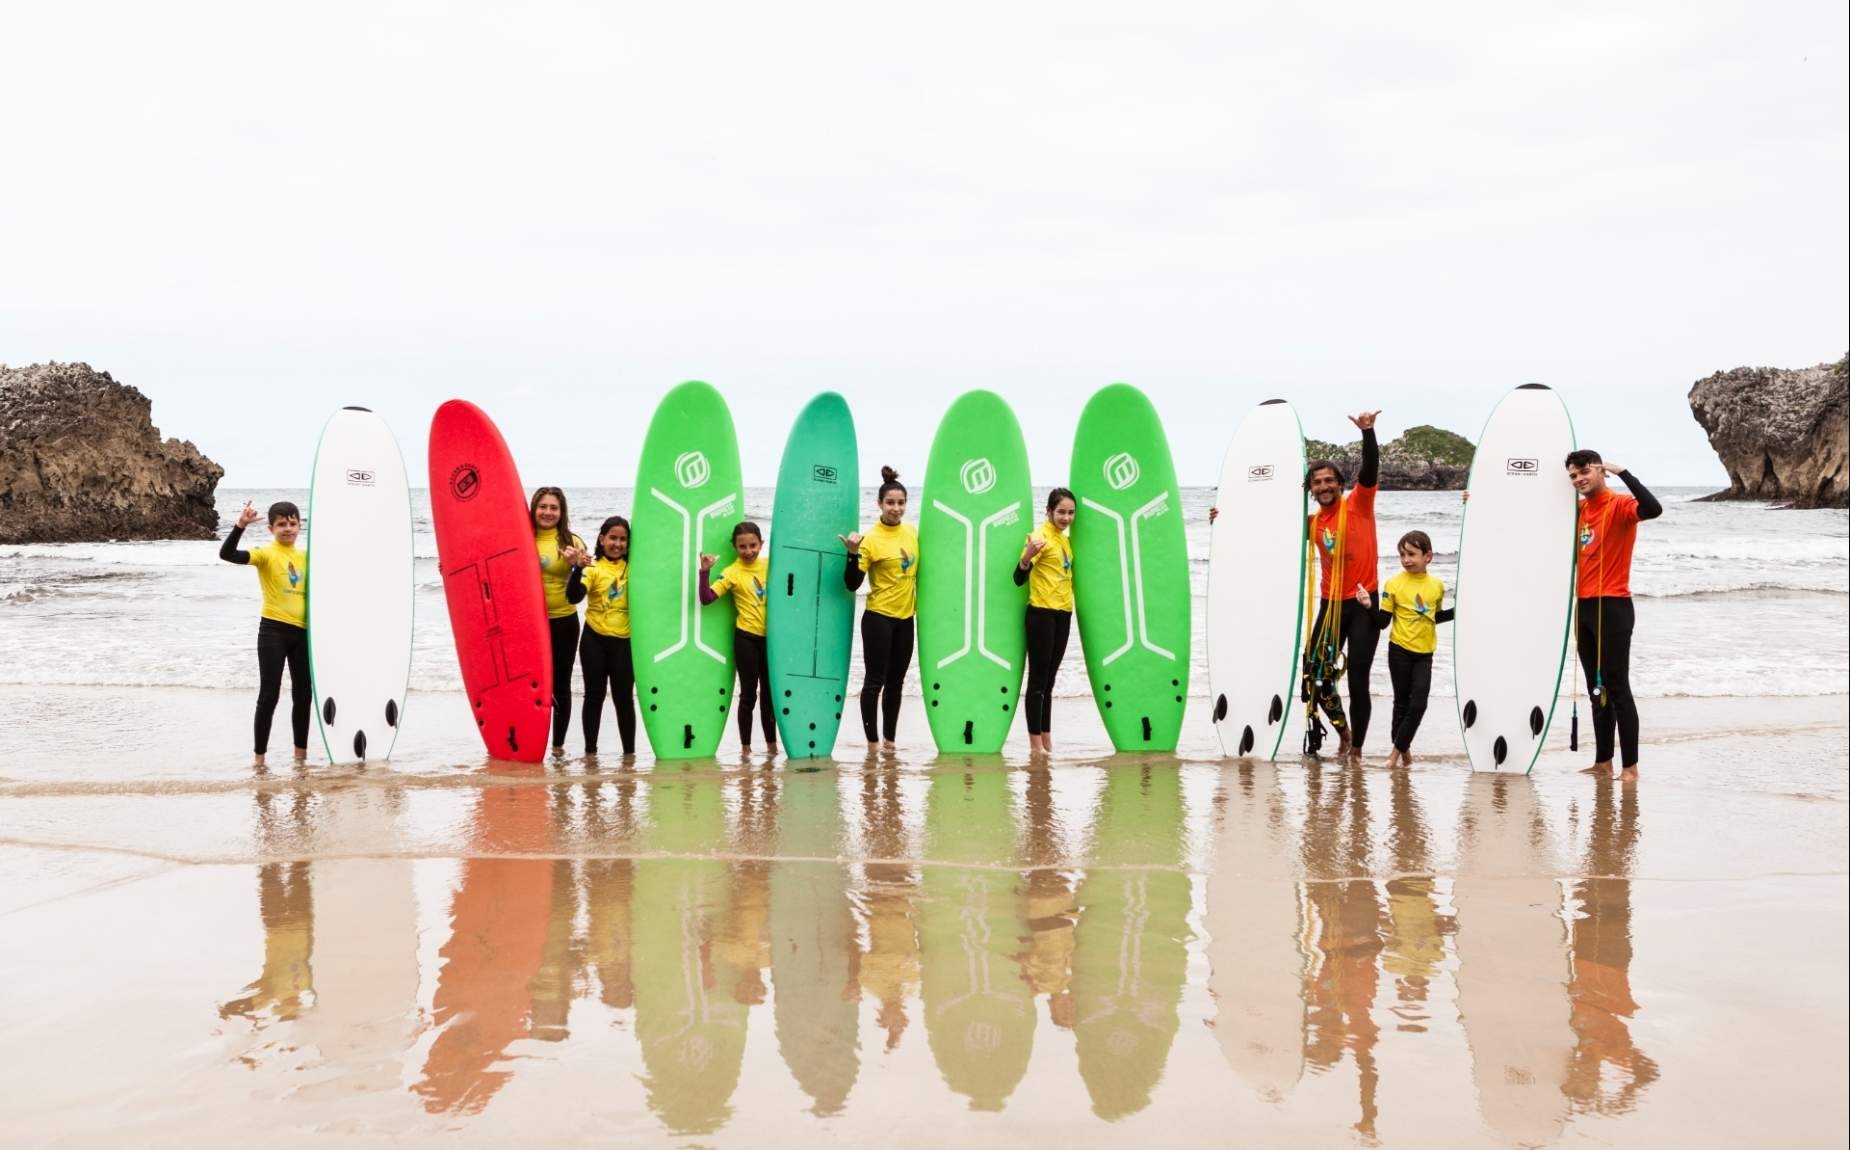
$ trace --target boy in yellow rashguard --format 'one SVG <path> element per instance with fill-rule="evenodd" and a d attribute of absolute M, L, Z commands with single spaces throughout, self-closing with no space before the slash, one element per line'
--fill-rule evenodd
<path fill-rule="evenodd" d="M 260 682 L 254 721 L 254 766 L 264 766 L 274 711 L 280 699 L 282 673 L 286 665 L 290 673 L 292 701 L 291 722 L 295 762 L 305 762 L 313 693 L 308 664 L 306 620 L 307 550 L 295 546 L 302 528 L 298 506 L 286 501 L 271 504 L 267 517 L 272 542 L 247 551 L 237 548 L 244 530 L 260 516 L 247 500 L 218 554 L 223 561 L 256 568 L 264 598 L 257 642 Z"/>
<path fill-rule="evenodd" d="M 1411 764 L 1410 745 L 1426 710 L 1431 679 L 1431 665 L 1437 641 L 1436 624 L 1448 622 L 1454 617 L 1454 610 L 1443 606 L 1445 591 L 1444 583 L 1426 570 L 1432 558 L 1432 543 L 1427 533 L 1415 530 L 1404 534 L 1396 545 L 1403 570 L 1382 586 L 1380 604 L 1373 614 L 1378 627 L 1391 628 L 1388 664 L 1394 694 L 1391 729 L 1393 748 L 1386 764 L 1390 769 Z"/>
<path fill-rule="evenodd" d="M 762 726 L 768 753 L 775 757 L 777 748 L 773 701 L 768 680 L 768 661 L 766 631 L 766 591 L 769 576 L 768 559 L 762 553 L 763 539 L 760 527 L 753 521 L 742 521 L 733 529 L 732 544 L 738 557 L 722 571 L 718 581 L 708 584 L 707 577 L 717 558 L 703 553 L 699 560 L 699 594 L 702 605 L 713 603 L 723 594 L 732 594 L 735 608 L 734 654 L 739 683 L 737 714 L 742 754 L 750 755 L 752 746 L 752 712 L 755 704 L 760 706 Z"/>

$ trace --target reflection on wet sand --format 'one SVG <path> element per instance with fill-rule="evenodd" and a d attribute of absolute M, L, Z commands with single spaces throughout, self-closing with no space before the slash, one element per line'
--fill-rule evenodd
<path fill-rule="evenodd" d="M 1560 886 L 1548 858 L 1548 828 L 1529 776 L 1479 773 L 1468 781 L 1461 820 L 1460 868 L 1452 892 L 1457 917 L 1458 1007 L 1471 1056 L 1480 1113 L 1492 1130 L 1518 1143 L 1534 1145 L 1555 1140 L 1567 1121 L 1566 1076 L 1575 1038 L 1569 1026 L 1566 945 Z"/>
<path fill-rule="evenodd" d="M 877 1022 L 885 1034 L 885 1050 L 896 1049 L 908 1025 L 907 999 L 916 994 L 920 976 L 918 923 L 916 917 L 917 869 L 903 860 L 909 857 L 899 771 L 890 760 L 868 763 L 861 780 L 861 820 L 862 848 L 868 858 L 861 868 L 865 880 L 860 899 L 867 944 L 858 966 L 861 989 L 878 1003 Z"/>
<path fill-rule="evenodd" d="M 812 1112 L 824 1117 L 841 1111 L 859 1073 L 859 950 L 855 920 L 847 896 L 848 868 L 836 862 L 784 862 L 771 875 L 770 893 L 771 972 L 775 992 L 774 1021 L 779 1053 L 794 1080 L 813 1103 Z M 785 777 L 778 821 L 779 844 L 784 855 L 802 859 L 827 859 L 836 854 L 839 829 L 838 777 L 834 771 L 793 773 Z"/>
<path fill-rule="evenodd" d="M 1078 894 L 1081 911 L 1074 942 L 1072 989 L 1079 1070 L 1096 1114 L 1110 1121 L 1135 1114 L 1149 1105 L 1151 1092 L 1161 1078 L 1179 1025 L 1178 1007 L 1186 976 L 1191 886 L 1180 855 L 1183 806 L 1178 772 L 1173 764 L 1150 764 L 1134 760 L 1106 762 L 1107 777 Z"/>
<path fill-rule="evenodd" d="M 1207 891 L 1209 989 L 1215 1001 L 1214 1034 L 1229 1065 L 1267 1101 L 1279 1102 L 1294 1089 L 1303 1075 L 1306 1016 L 1304 988 L 1308 967 L 1303 896 L 1292 861 L 1293 834 L 1277 767 L 1270 763 L 1243 762 L 1224 773 L 1216 800 L 1215 871 Z"/>
<path fill-rule="evenodd" d="M 1025 803 L 1027 824 L 1023 857 L 1030 868 L 1027 878 L 1029 947 L 1022 955 L 1024 974 L 1033 993 L 1047 995 L 1050 1022 L 1059 1027 L 1072 1030 L 1075 1019 L 1075 1005 L 1071 989 L 1078 908 L 1073 879 L 1064 864 L 1067 846 L 1054 805 L 1052 772 L 1044 762 L 1028 771 Z"/>
<path fill-rule="evenodd" d="M 1632 956 L 1630 875 L 1640 834 L 1637 788 L 1617 786 L 1610 776 L 1597 778 L 1583 873 L 1572 889 L 1579 909 L 1572 926 L 1571 1026 L 1576 1037 L 1564 1089 L 1575 1108 L 1598 1113 L 1623 1113 L 1635 1108 L 1639 1095 L 1659 1077 L 1658 1064 L 1635 1045 L 1628 1024 L 1638 1008 L 1629 984 Z M 1616 1073 L 1616 1081 L 1607 1079 L 1608 1066 Z"/>
<path fill-rule="evenodd" d="M 465 858 L 449 912 L 449 938 L 440 951 L 442 962 L 433 999 L 432 1024 L 440 1029 L 413 1089 L 431 1112 L 479 1113 L 511 1077 L 513 1068 L 503 1065 L 508 1045 L 529 1035 L 533 1026 L 534 980 L 542 967 L 552 910 L 556 863 L 549 859 L 490 856 Z M 485 850 L 541 853 L 548 848 L 548 795 L 544 788 L 531 785 L 489 785 L 478 790 L 471 837 Z M 502 763 L 489 770 L 537 777 L 540 768 L 523 769 Z"/>
<path fill-rule="evenodd" d="M 307 861 L 261 863 L 257 869 L 259 914 L 262 925 L 263 957 L 260 974 L 235 997 L 221 1004 L 219 1014 L 222 1019 L 246 1018 L 259 1034 L 271 1021 L 295 1019 L 313 999 L 312 943 L 313 899 Z M 283 840 L 299 834 L 307 825 L 312 796 L 302 789 L 279 792 L 259 788 L 255 793 L 257 845 L 261 854 L 270 855 L 285 847 Z"/>
<path fill-rule="evenodd" d="M 1015 825 L 1009 776 L 998 758 L 960 770 L 941 764 L 931 777 L 926 802 L 927 862 L 922 869 L 918 916 L 921 957 L 921 990 L 928 1043 L 943 1081 L 975 1110 L 1000 1110 L 1027 1071 L 1036 1019 L 1032 993 L 1016 957 L 1020 941 L 1031 936 L 1021 876 L 1009 866 L 1016 857 Z"/>

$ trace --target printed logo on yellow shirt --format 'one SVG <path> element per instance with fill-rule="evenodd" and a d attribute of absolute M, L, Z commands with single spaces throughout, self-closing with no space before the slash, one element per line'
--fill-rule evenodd
<path fill-rule="evenodd" d="M 757 599 L 761 601 L 766 598 L 766 585 L 754 575 L 752 579 L 753 590 Z"/>
<path fill-rule="evenodd" d="M 297 585 L 300 579 L 300 575 L 292 560 L 286 564 L 286 572 L 289 583 L 292 589 Z"/>

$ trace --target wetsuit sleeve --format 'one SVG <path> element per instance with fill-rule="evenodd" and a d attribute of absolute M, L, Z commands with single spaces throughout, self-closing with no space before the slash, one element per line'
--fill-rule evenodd
<path fill-rule="evenodd" d="M 1027 568 L 1023 568 L 1018 557 L 1013 569 L 1013 580 L 1015 586 L 1022 586 L 1028 583 L 1031 572 L 1032 564 Z"/>
<path fill-rule="evenodd" d="M 696 581 L 698 588 L 699 600 L 702 605 L 708 605 L 717 601 L 721 592 L 720 588 L 730 588 L 723 576 L 717 585 L 709 583 L 704 572 L 700 572 L 697 567 L 696 574 Z"/>
<path fill-rule="evenodd" d="M 844 582 L 848 590 L 857 592 L 865 580 L 865 573 L 859 564 L 860 557 L 858 553 L 847 553 L 844 574 Z"/>
<path fill-rule="evenodd" d="M 1378 629 L 1384 630 L 1389 628 L 1392 624 L 1392 612 L 1384 607 L 1378 607 L 1373 611 L 1374 620 Z"/>
<path fill-rule="evenodd" d="M 1456 612 L 1456 608 L 1441 608 L 1435 614 L 1435 625 L 1450 622 L 1455 618 Z"/>
<path fill-rule="evenodd" d="M 1637 518 L 1641 521 L 1652 520 L 1662 515 L 1663 507 L 1656 497 L 1651 493 L 1628 471 L 1621 471 L 1620 477 L 1637 501 Z"/>
<path fill-rule="evenodd" d="M 564 592 L 567 602 L 573 604 L 577 604 L 585 599 L 587 592 L 583 582 L 583 567 L 573 566 L 568 576 Z"/>
<path fill-rule="evenodd" d="M 1379 459 L 1379 450 L 1375 430 L 1371 427 L 1362 431 L 1362 460 L 1356 486 L 1373 489 L 1378 485 Z"/>
<path fill-rule="evenodd" d="M 249 565 L 251 558 L 250 552 L 238 548 L 237 544 L 241 539 L 243 528 L 234 526 L 222 544 L 219 554 L 220 560 L 239 565 Z"/>

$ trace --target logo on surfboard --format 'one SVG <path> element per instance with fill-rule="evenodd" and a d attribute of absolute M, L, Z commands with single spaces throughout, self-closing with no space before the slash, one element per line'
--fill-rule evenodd
<path fill-rule="evenodd" d="M 838 471 L 834 466 L 818 464 L 812 466 L 812 478 L 813 482 L 835 485 L 838 481 Z"/>
<path fill-rule="evenodd" d="M 675 470 L 676 478 L 683 488 L 691 490 L 702 486 L 710 479 L 710 466 L 703 452 L 693 451 L 680 455 L 675 462 Z"/>
<path fill-rule="evenodd" d="M 1141 471 L 1137 460 L 1129 452 L 1119 452 L 1106 459 L 1103 468 L 1103 476 L 1108 485 L 1115 491 L 1122 491 L 1137 482 Z"/>
<path fill-rule="evenodd" d="M 463 463 L 452 471 L 449 481 L 449 486 L 452 493 L 458 500 L 466 501 L 474 497 L 481 488 L 481 478 L 477 467 L 471 463 Z"/>
<path fill-rule="evenodd" d="M 992 489 L 997 481 L 996 471 L 992 463 L 986 458 L 979 457 L 965 462 L 960 471 L 960 480 L 965 490 L 972 495 L 980 495 Z"/>
<path fill-rule="evenodd" d="M 347 469 L 346 474 L 346 484 L 351 485 L 372 487 L 375 482 L 374 471 L 362 469 Z"/>
<path fill-rule="evenodd" d="M 1532 458 L 1509 458 L 1506 462 L 1506 474 L 1529 476 L 1539 474 L 1539 460 Z"/>
<path fill-rule="evenodd" d="M 1247 473 L 1247 481 L 1269 481 L 1273 479 L 1275 471 L 1273 465 L 1255 465 L 1249 467 Z"/>

